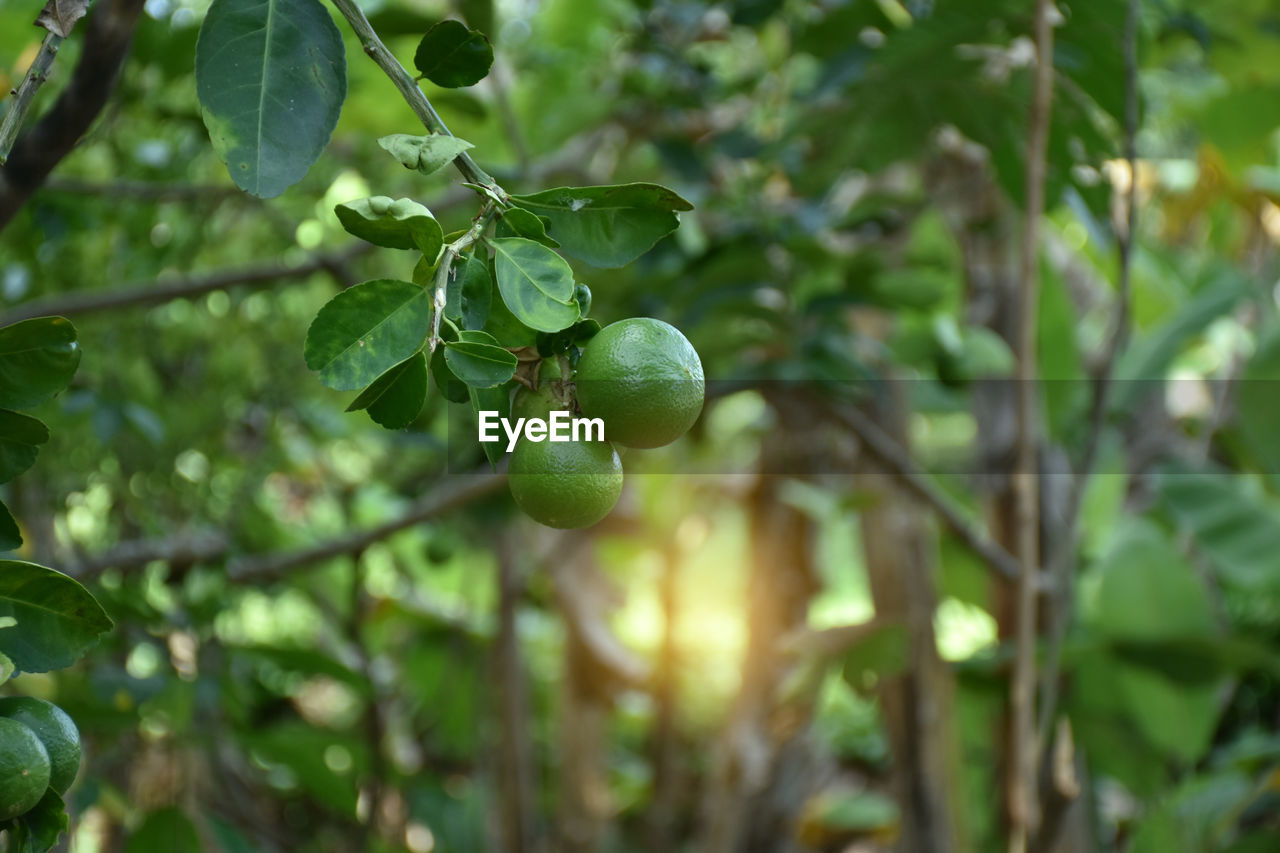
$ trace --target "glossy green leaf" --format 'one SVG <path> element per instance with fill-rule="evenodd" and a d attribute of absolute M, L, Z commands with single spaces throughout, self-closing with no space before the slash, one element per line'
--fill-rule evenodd
<path fill-rule="evenodd" d="M 503 300 L 499 292 L 492 297 L 488 316 L 482 329 L 494 336 L 503 347 L 516 348 L 535 345 L 537 332 L 522 323 L 514 315 Z"/>
<path fill-rule="evenodd" d="M 0 483 L 6 483 L 32 466 L 38 454 L 38 446 L 48 441 L 49 433 L 45 425 L 35 418 L 0 408 Z"/>
<path fill-rule="evenodd" d="M 130 836 L 124 847 L 124 853 L 173 853 L 178 850 L 199 853 L 204 849 L 200 842 L 199 835 L 192 821 L 180 808 L 170 806 L 148 813 L 140 825 Z"/>
<path fill-rule="evenodd" d="M 446 290 L 446 304 L 445 315 L 466 329 L 481 329 L 485 324 L 491 307 L 493 284 L 485 261 L 472 254 L 456 262 Z"/>
<path fill-rule="evenodd" d="M 16 668 L 12 662 L 7 656 L 0 654 L 0 685 L 2 685 L 10 679 L 16 671 Z M 2 627 L 12 627 L 7 624 Z"/>
<path fill-rule="evenodd" d="M 1280 580 L 1276 574 L 1276 555 L 1280 553 L 1280 519 L 1276 505 L 1256 493 L 1251 494 L 1242 487 L 1239 474 L 1222 471 L 1196 473 L 1184 468 L 1166 467 L 1155 479 L 1156 496 L 1227 583 L 1249 590 L 1280 590 Z"/>
<path fill-rule="evenodd" d="M 529 239 L 512 237 L 492 239 L 497 284 L 503 300 L 514 316 L 523 324 L 538 331 L 555 332 L 567 327 L 578 319 L 579 310 L 574 298 L 574 275 L 567 262 L 551 249 Z"/>
<path fill-rule="evenodd" d="M 508 382 L 513 376 L 518 363 L 515 355 L 499 346 L 497 340 L 483 331 L 462 331 L 458 341 L 445 344 L 445 360 L 454 376 L 472 388 L 491 388 Z"/>
<path fill-rule="evenodd" d="M 0 500 L 0 552 L 17 550 L 22 545 L 23 541 L 20 530 L 14 517 L 6 505 Z"/>
<path fill-rule="evenodd" d="M 346 95 L 346 60 L 342 38 L 326 7 L 317 0 L 214 0 L 205 16 L 196 49 L 195 62 L 197 94 L 213 146 L 238 187 L 260 197 L 275 197 L 302 178 L 327 146 Z"/>
<path fill-rule="evenodd" d="M 512 197 L 520 206 L 550 221 L 550 235 L 559 242 L 567 253 L 596 266 L 610 268 L 624 266 L 651 248 L 659 239 L 675 230 L 679 224 L 678 211 L 693 210 L 692 205 L 670 189 L 649 182 L 613 186 L 565 187 Z"/>
<path fill-rule="evenodd" d="M 431 304 L 429 292 L 413 283 L 389 279 L 379 279 L 360 284 L 338 294 L 320 310 L 308 331 L 304 351 L 307 367 L 318 372 L 322 383 L 335 390 L 353 390 L 365 388 L 392 367 L 408 358 L 421 349 L 429 331 Z"/>
<path fill-rule="evenodd" d="M 23 321 L 0 328 L 0 408 L 28 409 L 47 401 L 65 388 L 77 369 L 81 355 L 74 326 L 64 317 L 41 317 Z"/>
<path fill-rule="evenodd" d="M 428 381 L 426 357 L 424 353 L 419 352 L 407 360 L 405 369 L 400 372 L 377 400 L 368 407 L 369 416 L 381 426 L 390 430 L 404 429 L 414 422 L 422 411 L 427 395 Z"/>
<path fill-rule="evenodd" d="M 487 38 L 477 30 L 470 30 L 458 21 L 446 20 L 434 26 L 424 35 L 415 52 L 414 63 L 419 72 L 434 84 L 446 88 L 458 88 L 474 85 L 486 76 L 493 61 L 493 50 Z"/>
<path fill-rule="evenodd" d="M 546 223 L 542 218 L 531 212 L 518 207 L 512 207 L 502 212 L 495 228 L 496 236 L 501 237 L 515 236 L 530 239 L 552 248 L 557 248 L 561 245 L 546 233 Z"/>
<path fill-rule="evenodd" d="M 335 212 L 343 227 L 351 234 L 376 245 L 399 249 L 419 249 L 425 258 L 435 259 L 443 244 L 443 230 L 427 207 L 408 199 L 393 200 L 385 196 L 375 196 L 336 205 Z"/>
<path fill-rule="evenodd" d="M 378 143 L 402 164 L 407 168 L 416 170 L 425 175 L 433 174 L 448 165 L 463 152 L 474 147 L 470 142 L 450 135 L 434 134 L 423 136 L 415 136 L 407 134 L 395 134 L 379 138 Z"/>
<path fill-rule="evenodd" d="M 71 665 L 98 642 L 98 635 L 112 629 L 112 622 L 93 596 L 77 581 L 57 571 L 28 562 L 7 560 L 0 562 L 0 617 L 9 616 L 17 621 L 17 626 L 0 630 L 0 649 L 22 672 L 43 672 Z"/>

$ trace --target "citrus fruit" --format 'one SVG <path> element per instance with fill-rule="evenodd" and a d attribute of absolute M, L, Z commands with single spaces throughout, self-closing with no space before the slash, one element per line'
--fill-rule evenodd
<path fill-rule="evenodd" d="M 536 442 L 522 437 L 512 452 L 508 474 L 509 488 L 518 506 L 535 521 L 554 528 L 567 529 L 591 526 L 605 517 L 617 502 L 622 489 L 623 473 L 619 457 L 610 443 L 578 441 L 554 442 L 547 440 Z"/>
<path fill-rule="evenodd" d="M 51 770 L 48 786 L 61 796 L 70 787 L 78 772 L 81 759 L 81 742 L 78 729 L 68 714 L 56 705 L 45 700 L 33 697 L 0 697 L 0 717 L 21 723 L 35 733 L 47 752 Z"/>
<path fill-rule="evenodd" d="M 512 407 L 512 418 L 539 419 L 545 420 L 553 410 L 570 410 L 567 387 L 563 381 L 558 358 L 553 357 L 542 360 L 539 368 L 537 390 L 521 386 L 514 396 Z"/>
<path fill-rule="evenodd" d="M 606 326 L 587 342 L 577 366 L 576 395 L 583 416 L 603 419 L 606 439 L 628 447 L 651 448 L 667 444 L 684 434 L 697 419 L 702 409 L 705 383 L 701 362 L 694 348 L 680 331 L 665 322 L 650 318 L 629 318 Z"/>
<path fill-rule="evenodd" d="M 16 720 L 0 718 L 0 820 L 7 820 L 24 814 L 36 805 L 43 797 L 49 785 L 50 771 L 50 759 L 41 741 L 31 729 Z"/>

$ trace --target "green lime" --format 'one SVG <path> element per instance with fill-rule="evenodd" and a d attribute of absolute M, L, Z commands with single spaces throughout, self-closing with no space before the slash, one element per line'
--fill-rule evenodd
<path fill-rule="evenodd" d="M 22 724 L 34 732 L 42 743 L 47 752 L 52 771 L 47 785 L 60 795 L 68 789 L 77 776 L 81 759 L 81 739 L 77 728 L 70 716 L 53 703 L 35 697 L 0 697 L 0 718 L 6 718 Z"/>
<path fill-rule="evenodd" d="M 538 374 L 538 386 L 535 391 L 521 385 L 514 397 L 512 407 L 512 419 L 546 419 L 553 410 L 570 410 L 569 395 L 560 370 L 560 361 L 558 357 L 548 357 L 541 362 Z"/>
<path fill-rule="evenodd" d="M 586 343 L 577 367 L 575 394 L 584 417 L 603 419 L 606 439 L 625 446 L 649 449 L 667 444 L 684 434 L 698 418 L 703 405 L 705 384 L 702 366 L 696 351 L 681 332 L 667 323 L 649 318 L 630 318 L 606 326 Z"/>
<path fill-rule="evenodd" d="M 535 442 L 522 437 L 512 452 L 508 474 L 510 491 L 518 506 L 535 521 L 551 527 L 563 529 L 587 527 L 597 523 L 609 513 L 619 498 L 623 483 L 621 460 L 609 442 L 554 442 L 547 440 Z"/>
<path fill-rule="evenodd" d="M 7 820 L 24 814 L 35 806 L 43 797 L 49 785 L 51 767 L 49 755 L 34 731 L 16 720 L 0 718 L 0 820 Z"/>

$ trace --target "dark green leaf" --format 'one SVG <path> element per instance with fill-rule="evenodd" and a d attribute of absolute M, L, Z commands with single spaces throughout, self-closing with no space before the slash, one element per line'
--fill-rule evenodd
<path fill-rule="evenodd" d="M 512 314 L 499 293 L 491 298 L 490 309 L 483 330 L 494 336 L 502 346 L 513 349 L 525 346 L 531 346 L 535 344 L 537 332 L 522 323 Z"/>
<path fill-rule="evenodd" d="M 446 290 L 446 316 L 466 329 L 480 329 L 485 325 L 491 306 L 493 284 L 488 271 L 488 265 L 481 259 L 471 254 L 456 262 Z"/>
<path fill-rule="evenodd" d="M 473 412 L 477 418 L 473 425 L 478 424 L 479 411 L 497 411 L 500 418 L 510 418 L 510 390 L 504 385 L 492 388 L 469 387 L 469 391 Z M 482 442 L 481 446 L 492 467 L 496 467 L 504 452 L 505 442 Z"/>
<path fill-rule="evenodd" d="M 399 249 L 419 249 L 425 258 L 433 259 L 438 255 L 443 244 L 443 230 L 427 207 L 408 199 L 393 200 L 385 196 L 375 196 L 337 205 L 334 210 L 340 222 L 349 233 L 376 245 Z"/>
<path fill-rule="evenodd" d="M 1277 590 L 1280 586 L 1276 573 L 1276 555 L 1280 553 L 1280 519 L 1275 506 L 1258 495 L 1251 495 L 1241 488 L 1238 474 L 1223 471 L 1195 473 L 1183 468 L 1167 467 L 1156 478 L 1156 492 L 1159 499 L 1177 521 L 1181 528 L 1192 536 L 1196 547 L 1206 555 L 1225 581 L 1248 591 Z"/>
<path fill-rule="evenodd" d="M 431 300 L 428 292 L 413 283 L 389 279 L 379 279 L 360 284 L 337 295 L 321 309 L 309 329 L 304 349 L 306 364 L 311 369 L 319 372 L 321 381 L 333 390 L 353 390 L 365 388 L 387 371 L 421 349 L 429 331 Z"/>
<path fill-rule="evenodd" d="M 15 518 L 4 503 L 0 500 L 0 552 L 17 550 L 24 543 Z"/>
<path fill-rule="evenodd" d="M 416 170 L 425 175 L 433 174 L 446 166 L 463 152 L 474 147 L 471 143 L 450 135 L 436 134 L 424 136 L 414 136 L 407 134 L 393 134 L 379 139 L 378 143 L 407 168 Z"/>
<path fill-rule="evenodd" d="M 47 401 L 66 387 L 77 369 L 81 355 L 73 325 L 63 317 L 42 317 L 23 321 L 0 328 L 0 408 L 28 409 Z"/>
<path fill-rule="evenodd" d="M 386 429 L 397 430 L 407 428 L 420 414 L 426 399 L 428 380 L 425 354 L 420 352 L 408 359 L 406 368 L 397 376 L 385 391 L 368 409 L 371 418 Z"/>
<path fill-rule="evenodd" d="M 45 443 L 49 437 L 48 430 L 42 422 L 32 417 L 0 408 L 0 483 L 5 483 L 30 468 L 35 462 L 38 452 L 38 445 Z"/>
<path fill-rule="evenodd" d="M 344 411 L 349 412 L 367 409 L 385 394 L 389 388 L 409 366 L 417 354 L 416 354 L 390 368 L 360 393 L 357 397 Z"/>
<path fill-rule="evenodd" d="M 435 384 L 445 398 L 451 402 L 458 403 L 467 403 L 470 399 L 468 387 L 455 376 L 449 368 L 445 359 L 445 346 L 438 346 L 432 357 L 430 368 Z"/>
<path fill-rule="evenodd" d="M 326 7 L 316 0 L 214 0 L 203 21 L 195 56 L 197 94 L 214 149 L 227 166 L 235 185 L 259 197 L 275 197 L 302 178 L 326 147 L 337 121 L 346 92 L 345 51 L 341 36 Z"/>
<path fill-rule="evenodd" d="M 565 352 L 574 344 L 588 339 L 598 333 L 601 327 L 599 323 L 593 319 L 581 320 L 570 327 L 555 333 L 539 332 L 537 336 L 537 348 L 539 355 L 545 358 Z"/>
<path fill-rule="evenodd" d="M 877 627 L 849 649 L 845 656 L 843 668 L 843 677 L 855 690 L 866 691 L 874 684 L 875 678 L 890 677 L 903 671 L 908 666 L 908 640 L 906 628 L 900 624 L 891 623 Z M 868 675 L 876 677 L 869 679 Z"/>
<path fill-rule="evenodd" d="M 0 615 L 14 618 L 18 625 L 0 630 L 0 652 L 8 656 L 19 670 L 26 672 L 43 672 L 71 665 L 98 641 L 98 635 L 111 629 L 112 622 L 92 595 L 74 579 L 48 568 L 27 562 L 0 560 Z"/>
<path fill-rule="evenodd" d="M 650 249 L 657 241 L 677 228 L 680 223 L 676 212 L 692 210 L 692 205 L 670 189 L 650 183 L 635 183 L 615 186 L 563 187 L 533 194 L 511 197 L 522 207 L 550 220 L 550 235 L 560 242 L 568 254 L 600 267 L 622 267 Z"/>
<path fill-rule="evenodd" d="M 63 800 L 55 791 L 49 788 L 38 804 L 17 820 L 22 830 L 23 842 L 13 853 L 45 853 L 55 847 L 59 838 L 69 827 L 69 820 Z"/>
<path fill-rule="evenodd" d="M 525 325 L 538 331 L 555 332 L 567 327 L 578 319 L 579 311 L 577 303 L 573 300 L 574 284 L 573 272 L 566 261 L 549 248 L 527 238 L 493 238 L 497 284 L 503 300 L 514 316 Z"/>
<path fill-rule="evenodd" d="M 129 838 L 125 845 L 125 853 L 174 853 L 174 851 L 189 851 L 195 853 L 203 850 L 196 828 L 190 819 L 177 807 L 167 807 L 149 813 L 138 828 Z"/>
<path fill-rule="evenodd" d="M 514 354 L 499 346 L 497 340 L 483 331 L 462 331 L 459 341 L 445 344 L 445 360 L 454 375 L 472 388 L 491 388 L 508 382 L 514 374 L 518 361 Z"/>
<path fill-rule="evenodd" d="M 480 32 L 468 29 L 464 24 L 450 19 L 433 26 L 421 40 L 415 53 L 414 62 L 419 72 L 430 81 L 443 88 L 458 88 L 474 85 L 486 76 L 493 61 L 493 51 L 488 39 Z"/>
<path fill-rule="evenodd" d="M 530 239 L 552 248 L 557 248 L 561 245 L 546 234 L 546 222 L 540 217 L 517 206 L 502 212 L 495 230 L 496 236 L 501 237 L 515 236 Z"/>

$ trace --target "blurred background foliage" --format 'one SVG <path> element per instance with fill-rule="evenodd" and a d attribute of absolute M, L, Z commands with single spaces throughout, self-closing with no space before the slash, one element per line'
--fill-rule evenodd
<path fill-rule="evenodd" d="M 117 91 L 94 128 L 0 238 L 0 307 L 69 314 L 85 354 L 71 390 L 40 411 L 54 436 L 33 473 L 5 487 L 33 558 L 84 579 L 118 625 L 81 666 L 49 676 L 22 675 L 4 689 L 57 699 L 85 732 L 87 766 L 69 797 L 74 851 L 882 850 L 909 838 L 880 687 L 913 663 L 892 630 L 762 667 L 759 651 L 874 617 L 867 519 L 884 496 L 851 475 L 849 435 L 788 393 L 835 397 L 889 375 L 906 380 L 909 412 L 896 436 L 975 524 L 984 516 L 978 378 L 1010 373 L 1010 347 L 974 307 L 983 235 L 996 243 L 1023 201 L 1032 4 L 1005 0 L 495 0 L 366 2 L 368 16 L 402 63 L 435 20 L 460 15 L 495 41 L 495 72 L 475 90 L 423 90 L 507 190 L 653 180 L 694 202 L 677 233 L 625 270 L 578 268 L 601 322 L 647 314 L 679 326 L 699 349 L 715 391 L 695 432 L 674 447 L 626 457 L 627 489 L 615 515 L 588 534 L 553 534 L 518 515 L 505 493 L 457 476 L 483 459 L 438 394 L 408 431 L 385 432 L 307 374 L 300 349 L 310 318 L 339 287 L 372 277 L 410 278 L 413 253 L 366 252 L 339 227 L 332 206 L 367 194 L 416 197 L 452 230 L 468 223 L 476 200 L 446 172 L 426 179 L 386 157 L 376 137 L 418 131 L 414 116 L 348 32 L 350 93 L 329 149 L 301 183 L 271 201 L 238 194 L 210 147 L 194 95 L 193 46 L 207 2 L 149 0 Z M 1280 848 L 1280 414 L 1271 382 L 1280 370 L 1280 6 L 1269 0 L 1161 0 L 1140 5 L 1138 169 L 1124 162 L 1124 3 L 1063 0 L 1057 36 L 1040 330 L 1047 445 L 1077 459 L 1089 439 L 1091 384 L 1117 307 L 1117 200 L 1134 180 L 1140 207 L 1132 257 L 1132 327 L 1085 493 L 1063 613 L 1055 745 L 1081 788 L 1071 832 L 1044 849 L 1262 852 Z M 964 816 L 955 849 L 1001 849 L 999 716 L 1009 656 L 991 572 L 916 506 L 929 563 L 931 627 L 953 691 L 958 775 L 942 780 Z M 38 46 L 34 3 L 0 2 L 0 90 L 19 80 Z M 66 82 L 79 46 L 69 38 L 37 110 Z M 759 597 L 793 596 L 791 620 L 765 626 Z M 744 718 L 767 756 L 757 779 L 741 755 Z M 725 840 L 726 796 L 754 813 Z M 171 294 L 115 306 L 94 297 L 161 288 Z M 771 534 L 762 500 L 799 528 Z M 744 711 L 763 689 L 769 713 Z"/>

